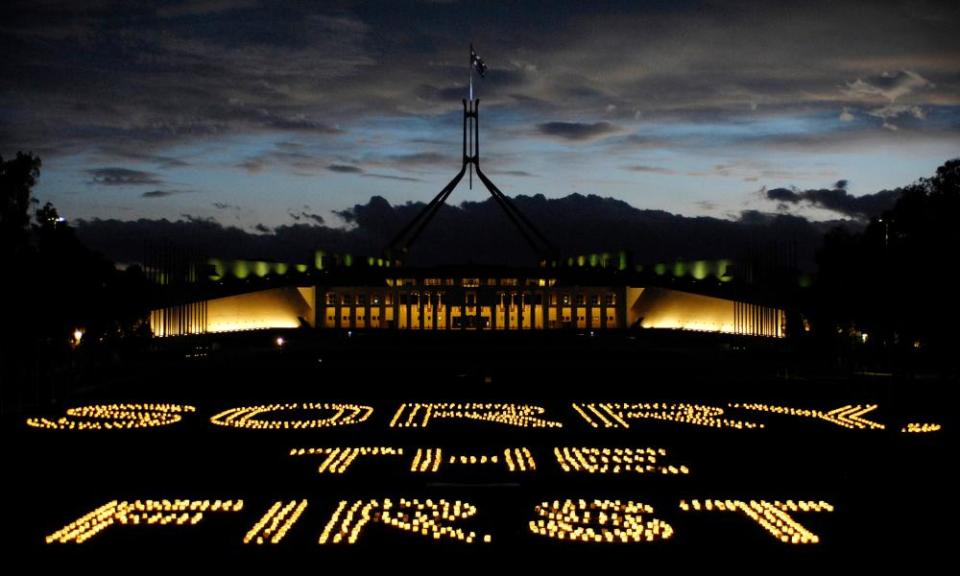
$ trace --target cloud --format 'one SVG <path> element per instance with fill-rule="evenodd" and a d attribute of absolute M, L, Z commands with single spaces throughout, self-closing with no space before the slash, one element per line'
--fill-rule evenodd
<path fill-rule="evenodd" d="M 844 107 L 838 117 L 839 120 L 843 122 L 852 122 L 855 118 L 855 117 L 848 107 Z"/>
<path fill-rule="evenodd" d="M 445 165 L 450 163 L 455 159 L 451 155 L 432 152 L 418 152 L 408 154 L 390 155 L 385 158 L 383 162 L 399 167 L 415 167 Z"/>
<path fill-rule="evenodd" d="M 167 197 L 178 194 L 186 193 L 186 191 L 180 190 L 161 190 L 157 189 L 159 190 L 154 190 L 145 192 L 141 194 L 142 198 L 154 199 Z"/>
<path fill-rule="evenodd" d="M 186 16 L 192 16 L 214 14 L 254 7 L 258 5 L 258 0 L 187 0 L 179 2 L 175 2 L 157 9 L 157 16 L 164 18 L 174 18 Z"/>
<path fill-rule="evenodd" d="M 538 124 L 536 128 L 539 134 L 568 141 L 581 142 L 585 142 L 594 140 L 608 136 L 621 130 L 612 124 L 604 121 L 604 122 L 589 123 L 571 122 L 550 122 Z"/>
<path fill-rule="evenodd" d="M 889 104 L 880 108 L 868 111 L 869 115 L 883 119 L 882 127 L 892 131 L 896 131 L 900 128 L 889 120 L 904 116 L 911 117 L 918 120 L 922 120 L 926 118 L 924 110 L 919 106 L 914 106 Z"/>
<path fill-rule="evenodd" d="M 340 173 L 361 173 L 365 170 L 359 167 L 351 165 L 339 164 L 331 164 L 325 167 L 327 170 Z"/>
<path fill-rule="evenodd" d="M 703 210 L 708 211 L 714 211 L 718 206 L 713 202 L 703 200 L 695 202 L 695 205 Z"/>
<path fill-rule="evenodd" d="M 739 258 L 758 245 L 768 245 L 783 240 L 796 241 L 800 265 L 813 265 L 815 251 L 824 232 L 837 222 L 815 223 L 795 215 L 753 212 L 736 215 L 734 221 L 704 216 L 689 218 L 657 210 L 640 210 L 618 199 L 573 194 L 562 198 L 548 199 L 541 195 L 513 197 L 514 204 L 549 238 L 553 240 L 563 255 L 630 249 L 638 262 L 653 263 L 679 259 Z M 336 214 L 350 224 L 350 229 L 327 227 L 305 210 L 291 211 L 292 224 L 269 228 L 246 230 L 191 216 L 175 221 L 142 219 L 137 221 L 101 220 L 79 221 L 76 225 L 78 235 L 86 244 L 116 260 L 128 262 L 141 261 L 144 244 L 170 240 L 212 256 L 235 258 L 257 257 L 292 262 L 301 261 L 316 248 L 359 255 L 379 254 L 393 236 L 425 207 L 421 202 L 392 205 L 383 197 L 373 197 Z M 411 265 L 464 263 L 522 265 L 532 263 L 536 258 L 507 216 L 491 197 L 483 201 L 443 206 L 410 251 Z"/>
<path fill-rule="evenodd" d="M 894 73 L 885 72 L 880 75 L 856 80 L 847 84 L 846 92 L 850 97 L 867 99 L 879 97 L 892 102 L 919 89 L 930 88 L 934 86 L 931 82 L 914 72 L 906 70 L 902 70 Z"/>
<path fill-rule="evenodd" d="M 518 177 L 534 177 L 535 175 L 529 172 L 521 170 L 501 170 L 491 173 L 494 175 L 511 176 Z"/>
<path fill-rule="evenodd" d="M 233 204 L 221 202 L 212 202 L 212 206 L 219 210 L 238 210 L 241 208 L 238 206 Z"/>
<path fill-rule="evenodd" d="M 392 175 L 376 173 L 365 173 L 361 175 L 364 177 L 400 181 L 415 182 L 419 182 L 424 181 L 420 178 L 404 176 Z"/>
<path fill-rule="evenodd" d="M 624 166 L 623 169 L 636 172 L 660 174 L 665 175 L 674 175 L 678 173 L 674 170 L 658 166 L 638 165 L 630 165 L 628 166 Z"/>
<path fill-rule="evenodd" d="M 293 220 L 298 222 L 302 219 L 306 220 L 311 221 L 316 225 L 324 225 L 324 219 L 321 215 L 304 211 L 298 212 L 288 212 L 288 214 Z"/>
<path fill-rule="evenodd" d="M 255 231 L 263 234 L 267 234 L 272 232 L 272 229 L 268 227 L 261 223 L 259 223 L 254 226 Z"/>
<path fill-rule="evenodd" d="M 92 177 L 91 184 L 95 184 L 111 186 L 129 186 L 152 185 L 162 184 L 163 182 L 157 175 L 149 172 L 116 167 L 106 167 L 88 170 L 85 172 Z"/>
<path fill-rule="evenodd" d="M 261 171 L 268 165 L 267 162 L 260 158 L 251 158 L 240 162 L 235 165 L 236 167 L 241 168 L 251 173 L 256 173 Z"/>
<path fill-rule="evenodd" d="M 794 188 L 784 188 L 762 189 L 761 191 L 767 200 L 778 202 L 781 208 L 785 210 L 791 205 L 804 203 L 860 220 L 864 220 L 870 217 L 878 215 L 892 207 L 901 194 L 900 190 L 887 190 L 861 196 L 853 196 L 848 193 L 846 179 L 836 182 L 832 189 L 815 189 L 801 190 Z"/>

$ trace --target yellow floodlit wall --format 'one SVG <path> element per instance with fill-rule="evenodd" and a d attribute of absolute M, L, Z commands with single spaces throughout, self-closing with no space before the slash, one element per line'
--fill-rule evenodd
<path fill-rule="evenodd" d="M 627 287 L 627 316 L 628 326 L 634 326 L 639 322 L 639 327 L 693 330 L 774 337 L 783 337 L 784 311 L 775 308 L 662 288 Z"/>
<path fill-rule="evenodd" d="M 229 332 L 275 328 L 296 328 L 305 323 L 310 326 L 315 326 L 315 287 L 282 287 L 203 301 L 204 320 L 202 330 L 197 329 L 198 324 L 190 321 L 184 322 L 179 318 L 180 308 L 168 308 L 151 311 L 151 330 L 155 336 L 170 336 L 199 333 Z"/>

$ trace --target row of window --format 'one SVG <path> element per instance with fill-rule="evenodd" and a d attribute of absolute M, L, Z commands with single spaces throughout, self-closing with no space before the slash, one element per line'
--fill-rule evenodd
<path fill-rule="evenodd" d="M 378 292 L 371 293 L 359 292 L 354 293 L 330 291 L 326 293 L 325 302 L 327 306 L 366 306 L 369 301 L 370 306 L 393 305 L 393 294 L 389 292 L 382 294 Z M 552 292 L 548 296 L 549 306 L 568 305 L 586 306 L 588 301 L 590 306 L 615 306 L 617 300 L 614 292 L 584 294 L 556 293 Z M 496 294 L 496 303 L 503 305 L 543 304 L 543 293 L 505 293 L 501 292 Z M 399 304 L 444 304 L 445 292 L 425 292 L 421 295 L 418 291 L 399 294 Z M 465 305 L 475 305 L 477 301 L 477 294 L 473 292 L 466 292 L 464 300 Z"/>
<path fill-rule="evenodd" d="M 538 286 L 542 287 L 552 286 L 556 283 L 556 279 L 534 278 L 527 278 L 522 282 L 517 278 L 462 278 L 458 279 L 450 278 L 425 278 L 421 280 L 423 286 L 460 286 L 468 288 L 476 288 L 482 286 Z M 419 280 L 412 278 L 387 279 L 387 285 L 392 287 L 417 286 Z"/>

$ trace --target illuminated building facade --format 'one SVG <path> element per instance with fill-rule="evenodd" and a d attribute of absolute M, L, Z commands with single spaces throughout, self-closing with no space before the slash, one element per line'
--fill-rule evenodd
<path fill-rule="evenodd" d="M 174 283 L 177 278 L 194 280 L 169 291 L 174 295 L 152 312 L 150 322 L 154 335 L 164 336 L 278 328 L 312 327 L 324 330 L 471 331 L 611 330 L 650 328 L 689 330 L 782 338 L 786 329 L 784 309 L 735 282 L 735 268 L 729 260 L 662 263 L 649 267 L 632 263 L 627 252 L 606 253 L 560 258 L 550 241 L 481 170 L 479 150 L 479 100 L 464 100 L 462 168 L 434 199 L 393 238 L 380 257 L 357 258 L 349 254 L 337 255 L 318 250 L 309 264 L 209 259 L 201 266 L 174 266 L 153 275 L 163 283 Z M 473 171 L 540 259 L 537 266 L 528 269 L 483 267 L 411 268 L 403 266 L 407 252 L 464 176 L 468 174 L 472 186 Z"/>

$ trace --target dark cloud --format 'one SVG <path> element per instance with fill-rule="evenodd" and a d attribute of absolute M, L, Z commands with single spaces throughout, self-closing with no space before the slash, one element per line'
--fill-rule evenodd
<path fill-rule="evenodd" d="M 138 170 L 114 167 L 106 167 L 104 168 L 91 169 L 86 171 L 92 178 L 91 183 L 95 184 L 111 186 L 128 186 L 151 185 L 163 184 L 163 182 L 158 176 L 152 173 Z"/>
<path fill-rule="evenodd" d="M 326 167 L 326 169 L 334 172 L 343 173 L 362 173 L 363 169 L 357 166 L 341 164 L 331 164 Z"/>
<path fill-rule="evenodd" d="M 324 219 L 321 215 L 313 213 L 309 213 L 304 211 L 305 212 L 301 212 L 301 216 L 317 225 L 324 225 Z"/>
<path fill-rule="evenodd" d="M 494 175 L 499 175 L 519 177 L 533 177 L 534 174 L 521 170 L 499 170 L 491 173 Z"/>
<path fill-rule="evenodd" d="M 174 190 L 151 190 L 153 191 L 148 191 L 141 194 L 142 198 L 154 199 L 168 197 L 177 194 L 184 193 L 184 191 Z"/>
<path fill-rule="evenodd" d="M 317 225 L 324 225 L 324 219 L 320 214 L 310 213 L 306 211 L 294 212 L 291 211 L 287 213 L 294 221 L 298 222 L 302 220 L 310 221 Z"/>
<path fill-rule="evenodd" d="M 762 190 L 766 199 L 780 203 L 782 208 L 786 208 L 790 205 L 804 203 L 861 220 L 878 215 L 892 207 L 901 194 L 901 190 L 887 190 L 861 196 L 852 196 L 846 189 L 848 184 L 846 180 L 839 180 L 832 189 L 815 189 L 801 190 L 794 188 L 775 188 Z"/>
<path fill-rule="evenodd" d="M 183 0 L 173 2 L 157 9 L 157 16 L 164 18 L 176 18 L 186 16 L 191 16 L 206 15 L 250 8 L 257 6 L 259 0 Z"/>
<path fill-rule="evenodd" d="M 413 177 L 384 174 L 376 173 L 365 173 L 361 176 L 372 178 L 400 181 L 415 182 L 419 182 L 423 181 L 422 179 Z"/>
<path fill-rule="evenodd" d="M 264 234 L 270 233 L 272 232 L 271 228 L 268 227 L 261 223 L 259 223 L 254 226 L 254 230 L 259 233 Z"/>
<path fill-rule="evenodd" d="M 610 135 L 619 131 L 619 128 L 608 122 L 585 123 L 575 122 L 549 122 L 538 124 L 536 128 L 539 134 L 569 141 L 582 142 L 590 141 Z"/>
<path fill-rule="evenodd" d="M 239 206 L 233 204 L 222 202 L 213 202 L 212 205 L 215 208 L 219 210 L 240 210 Z"/>
<path fill-rule="evenodd" d="M 241 168 L 251 173 L 256 173 L 262 170 L 267 166 L 267 162 L 262 159 L 256 158 L 251 158 L 253 159 L 248 159 L 236 164 L 236 167 Z"/>
<path fill-rule="evenodd" d="M 515 204 L 566 254 L 625 249 L 632 251 L 638 261 L 651 263 L 674 259 L 737 258 L 759 245 L 768 246 L 786 242 L 795 243 L 801 265 L 813 267 L 814 254 L 823 233 L 838 222 L 811 222 L 794 215 L 747 211 L 730 220 L 708 217 L 689 218 L 656 210 L 640 210 L 616 199 L 576 194 L 551 200 L 541 195 L 514 197 Z M 358 254 L 379 254 L 397 232 L 424 208 L 423 202 L 392 205 L 379 196 L 335 214 L 352 226 L 348 229 L 328 227 L 307 211 L 290 212 L 295 223 L 273 229 L 257 226 L 253 232 L 186 215 L 180 221 L 154 220 L 123 221 L 113 220 L 78 221 L 77 232 L 85 243 L 119 261 L 139 261 L 144 243 L 171 241 L 187 244 L 208 254 L 228 258 L 258 257 L 303 262 L 315 248 Z M 498 204 L 490 198 L 482 202 L 465 202 L 458 206 L 443 206 L 410 251 L 411 264 L 465 263 L 528 264 L 535 258 Z"/>

